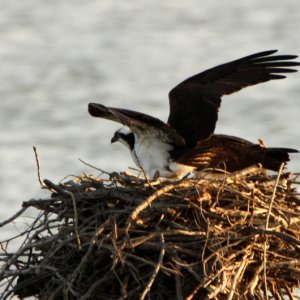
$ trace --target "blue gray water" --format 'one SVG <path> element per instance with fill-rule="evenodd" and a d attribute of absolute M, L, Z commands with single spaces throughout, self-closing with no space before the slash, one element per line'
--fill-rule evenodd
<path fill-rule="evenodd" d="M 166 120 L 168 115 L 168 91 L 185 78 L 212 66 L 259 51 L 278 48 L 282 54 L 300 54 L 300 0 L 277 1 L 271 0 L 220 1 L 174 0 L 140 0 L 42 1 L 38 0 L 12 1 L 1 1 L 0 23 L 0 128 L 1 132 L 0 147 L 0 199 L 1 203 L 0 220 L 8 217 L 20 207 L 23 201 L 36 197 L 46 197 L 48 193 L 40 189 L 37 177 L 36 167 L 32 146 L 36 146 L 39 154 L 42 177 L 57 182 L 69 175 L 77 175 L 83 172 L 98 175 L 96 171 L 82 164 L 78 158 L 107 171 L 122 171 L 133 165 L 127 150 L 120 145 L 110 145 L 110 138 L 119 125 L 108 121 L 91 118 L 87 112 L 87 103 L 92 101 L 118 107 L 125 107 L 145 112 Z M 268 145 L 300 148 L 299 114 L 300 110 L 300 74 L 289 74 L 288 79 L 269 83 L 247 89 L 233 96 L 224 97 L 216 132 L 236 135 L 255 141 L 262 136 Z M 300 172 L 300 155 L 293 155 L 288 169 Z"/>

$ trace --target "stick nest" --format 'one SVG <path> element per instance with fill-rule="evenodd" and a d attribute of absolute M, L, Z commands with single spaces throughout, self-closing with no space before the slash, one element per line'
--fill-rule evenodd
<path fill-rule="evenodd" d="M 84 175 L 57 185 L 45 179 L 45 187 L 52 192 L 48 199 L 24 201 L 22 210 L 1 225 L 12 222 L 29 207 L 35 207 L 39 213 L 26 230 L 18 235 L 23 241 L 19 249 L 11 254 L 7 249 L 12 239 L 0 243 L 5 253 L 0 274 L 0 282 L 4 291 L 1 297 L 8 299 L 18 295 L 21 299 L 33 295 L 38 299 L 264 299 L 296 299 L 297 289 L 300 285 L 300 202 L 295 186 L 298 176 L 286 173 L 273 176 L 262 174 L 228 177 L 221 180 L 204 179 L 187 179 L 148 184 L 144 179 L 124 173 L 113 173 L 95 177 Z"/>

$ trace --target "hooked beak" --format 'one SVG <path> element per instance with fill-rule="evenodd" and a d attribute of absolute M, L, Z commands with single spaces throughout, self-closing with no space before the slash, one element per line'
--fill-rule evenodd
<path fill-rule="evenodd" d="M 114 135 L 111 140 L 111 143 L 114 143 L 118 141 L 118 139 L 116 135 Z"/>

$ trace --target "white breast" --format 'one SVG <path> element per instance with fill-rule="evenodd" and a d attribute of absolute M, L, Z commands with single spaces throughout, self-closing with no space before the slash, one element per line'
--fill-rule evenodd
<path fill-rule="evenodd" d="M 172 161 L 169 151 L 173 150 L 173 146 L 163 141 L 158 136 L 149 135 L 135 136 L 135 142 L 134 149 L 131 153 L 133 159 L 137 166 L 142 167 L 150 178 L 150 179 L 154 179 L 155 175 L 159 172 L 159 176 L 167 178 L 177 177 L 183 173 L 188 173 L 194 169 L 191 167 L 185 166 Z"/>

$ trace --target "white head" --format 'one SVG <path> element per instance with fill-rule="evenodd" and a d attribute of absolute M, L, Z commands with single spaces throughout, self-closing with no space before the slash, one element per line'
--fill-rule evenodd
<path fill-rule="evenodd" d="M 134 146 L 135 138 L 133 133 L 132 133 L 128 127 L 122 127 L 115 132 L 114 135 L 111 140 L 111 143 L 117 142 L 117 141 L 123 144 L 129 148 L 131 150 L 133 150 Z"/>

